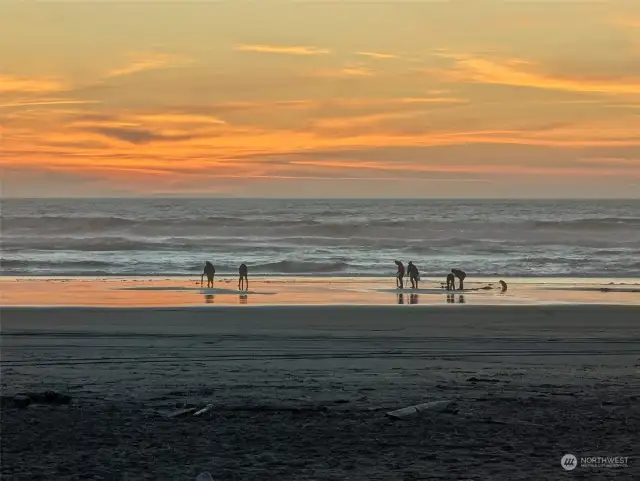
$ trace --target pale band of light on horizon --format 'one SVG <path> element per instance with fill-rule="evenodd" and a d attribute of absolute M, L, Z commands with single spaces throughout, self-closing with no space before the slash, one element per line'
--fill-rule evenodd
<path fill-rule="evenodd" d="M 27 2 L 9 1 L 0 3 L 0 30 L 5 41 L 0 44 L 0 137 L 1 195 L 9 197 L 52 196 L 146 196 L 150 195 L 292 197 L 640 197 L 640 2 L 401 2 L 395 3 L 335 2 L 195 2 L 191 3 Z"/>

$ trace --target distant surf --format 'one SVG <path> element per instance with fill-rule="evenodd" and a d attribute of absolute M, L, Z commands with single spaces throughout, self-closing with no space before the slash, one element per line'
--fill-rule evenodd
<path fill-rule="evenodd" d="M 613 201 L 360 200 L 115 199 L 43 200 L 7 200 L 3 200 L 1 274 L 47 276 L 158 276 L 199 275 L 205 260 L 213 261 L 219 274 L 236 275 L 240 262 L 248 263 L 250 275 L 330 276 L 394 276 L 393 260 L 414 261 L 426 276 L 441 277 L 453 266 L 463 267 L 471 276 L 640 277 L 640 200 Z"/>

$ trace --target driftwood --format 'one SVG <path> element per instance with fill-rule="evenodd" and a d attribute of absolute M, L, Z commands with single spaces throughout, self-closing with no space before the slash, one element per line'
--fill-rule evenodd
<path fill-rule="evenodd" d="M 188 414 L 193 412 L 197 410 L 197 408 L 195 407 L 190 407 L 192 408 L 187 408 L 178 410 L 168 414 L 167 416 L 168 418 L 172 418 Z"/>
<path fill-rule="evenodd" d="M 412 415 L 428 410 L 434 410 L 439 411 L 444 410 L 449 407 L 452 402 L 451 400 L 440 400 L 414 405 L 386 413 L 387 416 L 397 419 Z"/>
<path fill-rule="evenodd" d="M 197 416 L 198 416 L 208 411 L 212 408 L 213 408 L 213 404 L 208 404 L 203 408 L 199 410 L 192 415 Z"/>

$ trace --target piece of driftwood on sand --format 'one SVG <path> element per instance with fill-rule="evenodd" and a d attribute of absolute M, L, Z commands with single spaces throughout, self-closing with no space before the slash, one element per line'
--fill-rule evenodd
<path fill-rule="evenodd" d="M 171 412 L 171 413 L 167 414 L 167 418 L 172 418 L 177 417 L 191 413 L 197 410 L 197 408 L 196 407 L 192 407 L 190 408 L 186 408 Z"/>
<path fill-rule="evenodd" d="M 425 411 L 429 410 L 436 411 L 445 410 L 449 407 L 452 402 L 451 400 L 439 400 L 437 401 L 433 401 L 410 406 L 400 409 L 392 411 L 386 413 L 386 415 L 392 418 L 398 419 Z"/>
<path fill-rule="evenodd" d="M 213 404 L 208 404 L 203 408 L 197 411 L 192 415 L 197 416 L 198 416 L 205 413 L 211 409 L 213 408 Z"/>

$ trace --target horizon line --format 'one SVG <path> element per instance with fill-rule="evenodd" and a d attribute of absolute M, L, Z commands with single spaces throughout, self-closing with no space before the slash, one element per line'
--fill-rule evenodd
<path fill-rule="evenodd" d="M 272 200 L 302 201 L 321 200 L 326 201 L 337 200 L 359 200 L 363 201 L 370 200 L 382 201 L 399 200 L 413 200 L 417 201 L 428 200 L 446 200 L 459 201 L 480 200 L 484 201 L 493 200 L 516 201 L 606 201 L 614 200 L 619 201 L 640 201 L 640 197 L 519 197 L 404 197 L 242 197 L 238 196 L 186 195 L 123 195 L 121 196 L 73 196 L 69 197 L 61 196 L 15 197 L 0 197 L 0 201 L 17 200 L 128 200 L 165 200 L 169 199 L 178 200 L 210 199 L 221 200 Z"/>

